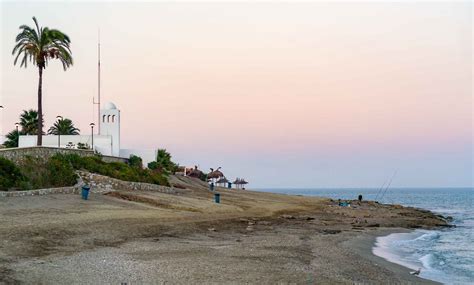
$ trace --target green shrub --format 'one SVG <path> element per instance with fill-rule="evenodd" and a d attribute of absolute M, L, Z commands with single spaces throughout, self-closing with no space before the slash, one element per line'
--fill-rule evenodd
<path fill-rule="evenodd" d="M 16 165 L 12 162 L 3 158 L 0 158 L 0 190 L 23 190 L 47 188 L 71 186 L 77 182 L 77 176 L 75 173 L 74 169 L 69 161 L 60 159 L 55 157 L 52 157 L 46 161 L 37 159 L 30 156 L 24 156 L 20 162 Z"/>
<path fill-rule="evenodd" d="M 20 169 L 11 161 L 0 156 L 0 190 L 4 191 L 17 188 L 21 188 L 27 182 L 27 178 L 22 174 Z"/>
<path fill-rule="evenodd" d="M 139 168 L 143 168 L 143 162 L 141 157 L 135 155 L 131 155 L 129 159 L 129 165 L 133 167 Z"/>
<path fill-rule="evenodd" d="M 149 169 L 153 170 L 157 170 L 159 167 L 158 163 L 155 161 L 151 161 L 153 162 L 148 163 L 148 165 L 147 165 Z"/>
<path fill-rule="evenodd" d="M 37 159 L 26 155 L 18 165 L 20 167 L 21 171 L 28 179 L 28 184 L 23 185 L 22 189 L 35 189 L 55 187 L 60 187 L 71 186 L 77 183 L 77 176 L 70 162 L 59 156 L 53 156 L 46 161 Z"/>
<path fill-rule="evenodd" d="M 48 160 L 46 164 L 46 169 L 48 177 L 48 183 L 52 186 L 57 187 L 61 187 L 70 186 L 76 184 L 78 177 L 74 169 L 71 164 L 67 161 L 57 158 L 53 157 Z"/>
<path fill-rule="evenodd" d="M 82 149 L 86 150 L 91 148 L 90 147 L 87 143 L 83 143 L 79 142 L 78 144 L 77 142 L 77 147 L 78 149 Z"/>
<path fill-rule="evenodd" d="M 155 172 L 149 169 L 145 169 L 141 168 L 141 158 L 137 157 L 132 160 L 134 161 L 128 164 L 119 162 L 115 162 L 107 163 L 103 161 L 100 156 L 96 156 L 82 157 L 76 154 L 57 154 L 52 157 L 69 162 L 73 169 L 82 170 L 86 170 L 90 172 L 99 174 L 126 181 L 139 182 L 143 182 L 161 185 L 169 186 L 168 180 L 163 174 Z"/>

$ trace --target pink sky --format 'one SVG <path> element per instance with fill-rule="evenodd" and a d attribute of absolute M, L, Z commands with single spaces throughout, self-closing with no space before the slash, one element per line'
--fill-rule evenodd
<path fill-rule="evenodd" d="M 473 184 L 472 153 L 472 5 L 468 2 L 446 3 L 258 3 L 213 4 L 209 3 L 96 3 L 82 4 L 1 2 L 1 101 L 5 108 L 0 116 L 4 132 L 12 129 L 21 110 L 36 107 L 37 72 L 34 68 L 22 69 L 13 66 L 11 51 L 19 24 L 32 25 L 31 16 L 36 16 L 41 24 L 63 30 L 71 37 L 75 65 L 64 73 L 59 63 L 52 63 L 46 70 L 44 80 L 44 104 L 47 127 L 58 114 L 71 118 L 85 134 L 89 132 L 88 125 L 93 118 L 91 101 L 96 92 L 96 61 L 97 27 L 102 30 L 103 102 L 112 101 L 122 110 L 122 146 L 151 148 L 162 147 L 168 148 L 179 162 L 187 165 L 200 164 L 203 168 L 221 166 L 229 177 L 245 176 L 257 187 L 273 186 L 320 187 L 378 186 L 397 169 L 401 169 L 394 186 L 469 186 Z"/>

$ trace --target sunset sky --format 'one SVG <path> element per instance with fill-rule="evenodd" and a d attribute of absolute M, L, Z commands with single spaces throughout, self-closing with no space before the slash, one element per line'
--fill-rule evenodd
<path fill-rule="evenodd" d="M 452 186 L 473 186 L 473 144 L 472 3 L 466 2 L 370 3 L 285 3 L 277 2 L 245 3 L 125 3 L 1 2 L 0 39 L 0 99 L 4 109 L 0 111 L 2 134 L 11 131 L 22 109 L 36 108 L 37 92 L 37 68 L 13 66 L 12 48 L 21 24 L 34 25 L 31 17 L 35 15 L 41 25 L 62 30 L 71 37 L 74 66 L 65 73 L 59 62 L 52 62 L 45 71 L 43 86 L 46 127 L 51 125 L 58 114 L 72 119 L 85 135 L 90 133 L 88 125 L 95 119 L 91 98 L 97 94 L 97 34 L 100 26 L 102 53 L 102 102 L 112 101 L 121 109 L 122 147 L 167 148 L 179 164 L 191 166 L 198 163 L 203 169 L 220 166 L 228 178 L 244 177 L 251 182 L 250 187 L 378 187 L 398 169 L 393 187 Z"/>

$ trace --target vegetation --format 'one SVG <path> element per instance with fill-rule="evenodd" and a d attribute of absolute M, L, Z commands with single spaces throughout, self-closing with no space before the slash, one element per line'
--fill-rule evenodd
<path fill-rule="evenodd" d="M 19 131 L 15 130 L 13 130 L 6 135 L 6 139 L 3 145 L 8 148 L 18 147 L 19 141 L 19 135 L 22 133 Z"/>
<path fill-rule="evenodd" d="M 20 114 L 19 121 L 19 125 L 20 129 L 17 131 L 16 129 L 9 132 L 6 136 L 6 140 L 3 145 L 8 148 L 14 147 L 18 147 L 19 141 L 19 135 L 34 135 L 37 133 L 38 121 L 38 111 L 31 109 L 29 110 L 25 110 Z"/>
<path fill-rule="evenodd" d="M 37 134 L 38 124 L 38 111 L 31 109 L 29 111 L 25 110 L 20 114 L 19 121 L 19 130 L 13 130 L 6 135 L 6 140 L 3 145 L 8 148 L 18 147 L 19 143 L 19 135 L 33 135 Z M 69 119 L 65 118 L 66 119 L 60 119 L 54 123 L 54 125 L 48 130 L 48 134 L 56 135 L 59 133 L 62 135 L 79 135 L 79 129 L 74 126 L 73 122 Z M 80 148 L 78 143 L 78 148 L 85 149 L 91 148 L 86 144 L 81 144 Z"/>
<path fill-rule="evenodd" d="M 172 158 L 171 154 L 164 149 L 158 149 L 156 161 L 151 162 L 148 164 L 148 168 L 157 172 L 166 173 L 166 174 L 171 173 L 175 173 L 178 169 L 179 165 L 175 163 L 171 160 Z"/>
<path fill-rule="evenodd" d="M 23 175 L 28 178 L 24 188 L 25 190 L 34 189 L 73 186 L 77 181 L 77 176 L 70 163 L 61 160 L 54 156 L 45 161 L 36 159 L 30 156 L 25 156 L 23 160 L 18 165 Z"/>
<path fill-rule="evenodd" d="M 10 189 L 21 188 L 26 180 L 26 178 L 21 172 L 19 168 L 12 162 L 0 156 L 0 191 L 5 191 Z"/>
<path fill-rule="evenodd" d="M 57 134 L 64 135 L 79 135 L 80 130 L 74 126 L 73 122 L 69 119 L 65 118 L 60 118 L 49 128 L 48 133 L 48 134 L 55 135 L 59 135 Z"/>
<path fill-rule="evenodd" d="M 4 191 L 9 190 L 24 190 L 44 188 L 72 186 L 76 183 L 77 177 L 71 164 L 53 157 L 45 161 L 38 160 L 26 155 L 18 165 L 4 158 L 0 158 L 0 190 Z"/>
<path fill-rule="evenodd" d="M 38 126 L 38 112 L 35 110 L 32 109 L 28 110 L 23 110 L 23 111 L 20 115 L 20 120 L 19 124 L 21 127 L 21 133 L 25 135 L 33 135 L 37 134 Z"/>
<path fill-rule="evenodd" d="M 143 162 L 141 158 L 135 155 L 131 155 L 129 159 L 129 164 L 131 167 L 142 168 L 143 168 Z"/>
<path fill-rule="evenodd" d="M 56 154 L 44 162 L 27 155 L 16 165 L 12 162 L 4 158 L 0 157 L 0 191 L 13 190 L 25 190 L 47 188 L 71 186 L 76 184 L 78 176 L 75 172 L 77 170 L 84 170 L 122 180 L 136 182 L 142 182 L 160 185 L 169 186 L 167 177 L 160 173 L 147 169 L 141 168 L 142 159 L 137 156 L 133 157 L 130 164 L 118 162 L 107 163 L 103 161 L 100 156 L 82 157 L 76 154 Z"/>
<path fill-rule="evenodd" d="M 77 148 L 80 149 L 85 149 L 83 150 L 91 149 L 91 148 L 87 143 L 83 143 L 79 142 L 78 144 L 77 142 Z"/>
<path fill-rule="evenodd" d="M 70 47 L 70 40 L 68 36 L 62 32 L 58 30 L 45 27 L 40 28 L 35 17 L 33 17 L 35 28 L 23 25 L 18 28 L 22 31 L 16 37 L 16 44 L 11 54 L 15 55 L 14 65 L 22 55 L 20 66 L 26 68 L 29 61 L 38 68 L 39 76 L 38 91 L 38 95 L 37 99 L 38 103 L 38 122 L 36 131 L 38 136 L 37 143 L 38 147 L 42 145 L 43 123 L 42 96 L 42 81 L 43 71 L 46 67 L 49 60 L 58 59 L 62 64 L 65 71 L 73 64 Z"/>
<path fill-rule="evenodd" d="M 82 157 L 76 154 L 56 154 L 54 157 L 63 161 L 70 163 L 73 168 L 79 170 L 86 170 L 90 172 L 99 174 L 122 180 L 126 181 L 141 182 L 169 186 L 167 178 L 160 173 L 152 171 L 149 169 L 144 169 L 136 163 L 140 161 L 141 164 L 141 158 L 137 157 L 132 159 L 134 162 L 127 164 L 119 162 L 105 163 L 100 156 L 96 156 Z"/>

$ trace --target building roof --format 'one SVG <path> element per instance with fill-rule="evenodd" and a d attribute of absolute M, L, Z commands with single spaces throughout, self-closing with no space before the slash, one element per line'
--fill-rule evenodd
<path fill-rule="evenodd" d="M 117 109 L 116 105 L 115 104 L 111 102 L 107 102 L 104 107 L 104 110 L 113 110 Z"/>
<path fill-rule="evenodd" d="M 234 182 L 232 183 L 237 185 L 242 184 L 248 184 L 247 180 L 246 182 L 245 179 L 241 178 L 236 178 Z"/>
<path fill-rule="evenodd" d="M 217 181 L 215 182 L 218 183 L 227 183 L 230 181 L 228 180 L 224 177 L 222 177 Z"/>
<path fill-rule="evenodd" d="M 195 166 L 195 168 L 191 171 L 188 173 L 187 172 L 187 176 L 191 177 L 200 178 L 204 173 L 197 168 L 197 166 Z"/>
<path fill-rule="evenodd" d="M 211 171 L 212 172 L 208 173 L 207 178 L 210 179 L 219 178 L 224 177 L 224 174 L 219 170 L 220 168 L 220 166 L 217 170 L 213 170 L 211 167 Z"/>

